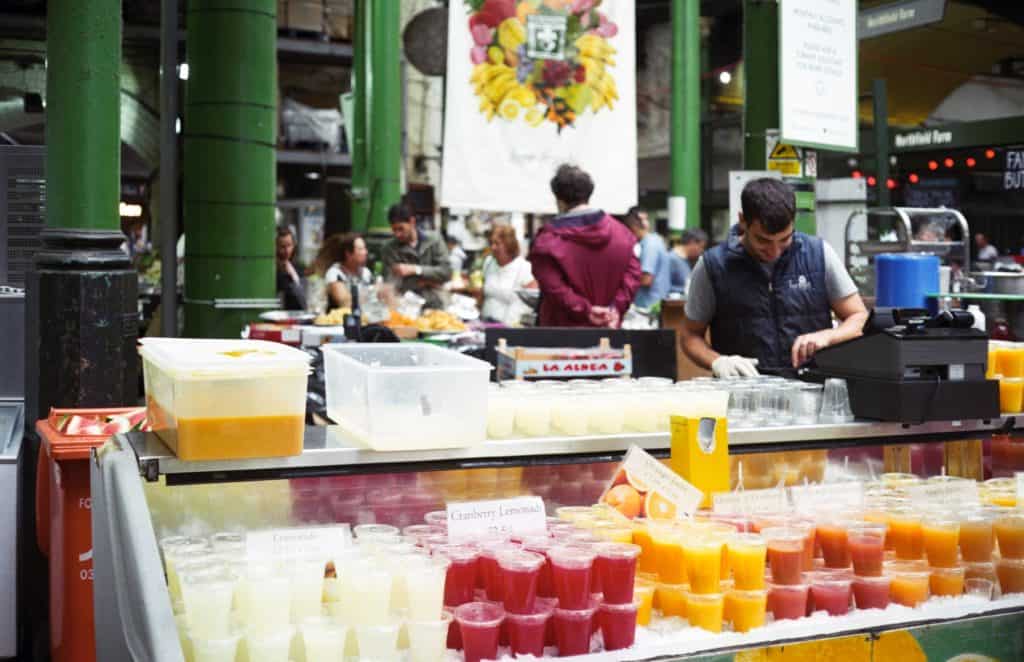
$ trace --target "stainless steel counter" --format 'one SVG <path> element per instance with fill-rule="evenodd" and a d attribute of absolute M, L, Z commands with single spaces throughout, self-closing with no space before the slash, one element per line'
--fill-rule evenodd
<path fill-rule="evenodd" d="M 629 434 L 588 437 L 555 437 L 491 440 L 470 448 L 440 450 L 380 452 L 362 447 L 338 427 L 306 427 L 303 454 L 293 457 L 219 461 L 189 462 L 180 460 L 152 433 L 132 433 L 122 436 L 121 442 L 135 452 L 142 475 L 151 481 L 166 475 L 169 483 L 209 482 L 309 475 L 343 474 L 565 463 L 616 460 L 632 445 L 637 445 L 657 455 L 667 456 L 670 440 L 668 433 Z M 918 425 L 872 422 L 856 422 L 844 424 L 735 429 L 730 432 L 730 449 L 741 452 L 754 452 L 877 444 L 948 440 L 968 435 L 990 433 L 1006 426 L 1014 427 L 1019 423 L 1015 417 L 1006 417 L 987 421 L 933 422 Z"/>

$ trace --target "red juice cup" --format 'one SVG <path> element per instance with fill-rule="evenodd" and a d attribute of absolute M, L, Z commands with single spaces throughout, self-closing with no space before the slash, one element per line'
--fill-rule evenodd
<path fill-rule="evenodd" d="M 460 606 L 455 609 L 455 618 L 459 625 L 464 653 L 466 662 L 478 662 L 485 659 L 497 659 L 497 655 L 501 625 L 505 617 L 505 611 L 500 605 L 488 602 L 472 602 Z"/>
<path fill-rule="evenodd" d="M 805 572 L 813 570 L 817 544 L 816 526 L 813 520 L 797 520 L 788 526 L 798 529 L 802 531 L 804 535 L 804 551 L 802 567 Z"/>
<path fill-rule="evenodd" d="M 591 574 L 596 554 L 592 549 L 577 545 L 560 545 L 552 548 L 549 553 L 552 564 L 552 577 L 556 595 L 563 610 L 585 610 L 588 606 L 591 595 Z"/>
<path fill-rule="evenodd" d="M 538 602 L 531 613 L 523 614 L 506 614 L 506 622 L 508 626 L 510 648 L 513 655 L 532 655 L 539 658 L 543 656 L 547 638 L 547 631 L 554 609 L 552 604 L 542 604 Z"/>
<path fill-rule="evenodd" d="M 537 594 L 537 588 L 540 573 L 546 562 L 544 555 L 518 549 L 513 550 L 504 550 L 498 553 L 497 560 L 504 582 L 504 605 L 506 612 L 517 614 L 527 614 L 532 611 Z"/>
<path fill-rule="evenodd" d="M 816 526 L 816 540 L 820 544 L 826 568 L 835 569 L 845 569 L 850 567 L 851 557 L 848 538 L 848 526 L 847 522 L 819 521 Z"/>
<path fill-rule="evenodd" d="M 771 571 L 773 583 L 794 585 L 802 583 L 802 579 L 804 556 L 804 548 L 806 537 L 804 530 L 794 527 L 771 527 L 762 530 L 761 535 L 765 539 L 767 547 L 767 558 Z"/>
<path fill-rule="evenodd" d="M 498 554 L 508 551 L 516 551 L 520 549 L 519 545 L 502 540 L 498 542 L 481 542 L 480 547 L 480 555 L 478 563 L 478 573 L 482 581 L 482 587 L 486 593 L 487 599 L 491 601 L 502 602 L 504 598 L 505 587 L 504 576 L 497 560 Z"/>
<path fill-rule="evenodd" d="M 454 650 L 462 650 L 462 642 L 460 624 L 455 620 L 454 613 L 454 609 L 445 607 L 443 611 L 452 617 L 449 626 L 446 644 L 446 648 Z"/>
<path fill-rule="evenodd" d="M 468 545 L 449 545 L 436 546 L 433 550 L 433 554 L 447 558 L 450 562 L 446 576 L 444 592 L 444 605 L 451 607 L 456 607 L 473 601 L 476 581 L 479 552 L 475 547 Z"/>
<path fill-rule="evenodd" d="M 555 609 L 553 619 L 559 656 L 583 655 L 590 652 L 590 642 L 593 630 L 593 620 L 598 608 L 598 602 L 588 597 L 588 602 L 586 607 L 582 609 Z"/>
<path fill-rule="evenodd" d="M 820 572 L 810 573 L 810 587 L 815 611 L 825 611 L 834 616 L 847 614 L 850 609 L 852 594 L 852 578 L 847 572 L 826 570 Z"/>
<path fill-rule="evenodd" d="M 847 533 L 849 551 L 855 574 L 864 577 L 877 577 L 882 575 L 885 549 L 885 536 L 887 527 L 883 524 L 858 524 L 849 526 Z"/>
<path fill-rule="evenodd" d="M 597 554 L 594 564 L 594 570 L 603 593 L 603 601 L 607 604 L 631 604 L 633 600 L 633 592 L 638 558 L 641 552 L 641 546 L 625 543 L 602 543 L 595 546 L 594 550 Z"/>
<path fill-rule="evenodd" d="M 809 586 L 805 584 L 773 584 L 768 584 L 767 609 L 772 614 L 775 620 L 798 619 L 806 616 L 809 594 Z"/>
<path fill-rule="evenodd" d="M 630 647 L 634 644 L 637 622 L 637 613 L 639 605 L 637 603 L 617 604 L 604 603 L 599 607 L 598 618 L 606 651 L 625 649 Z"/>
<path fill-rule="evenodd" d="M 537 597 L 554 597 L 555 593 L 553 583 L 551 562 L 548 556 L 548 552 L 555 543 L 552 539 L 546 536 L 527 536 L 522 543 L 522 547 L 524 550 L 543 555 L 545 559 L 545 563 L 541 568 L 537 585 Z"/>
<path fill-rule="evenodd" d="M 856 608 L 860 610 L 867 609 L 886 609 L 890 603 L 890 589 L 891 579 L 887 576 L 858 576 L 853 577 L 852 589 Z"/>
<path fill-rule="evenodd" d="M 554 609 L 558 606 L 558 602 L 557 598 L 544 598 L 538 597 L 535 603 L 535 610 L 539 611 L 544 610 L 549 611 L 553 614 Z M 546 625 L 544 639 L 544 646 L 556 646 L 557 642 L 553 618 L 548 618 Z"/>

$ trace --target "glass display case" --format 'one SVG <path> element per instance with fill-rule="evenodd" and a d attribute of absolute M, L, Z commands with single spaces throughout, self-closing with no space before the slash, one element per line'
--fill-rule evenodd
<path fill-rule="evenodd" d="M 170 536 L 196 536 L 346 523 L 352 526 L 380 523 L 403 527 L 423 523 L 428 514 L 443 509 L 447 503 L 533 495 L 542 497 L 549 516 L 561 506 L 593 505 L 609 485 L 626 450 L 637 445 L 660 459 L 669 457 L 670 433 L 494 440 L 469 448 L 428 451 L 375 452 L 358 446 L 336 427 L 307 427 L 302 455 L 284 458 L 197 462 L 179 461 L 153 434 L 133 433 L 114 437 L 93 455 L 92 471 L 97 660 L 185 660 L 158 542 Z M 655 616 L 648 627 L 638 628 L 634 647 L 604 652 L 596 635 L 590 660 L 692 659 L 711 660 L 840 659 L 949 659 L 968 652 L 978 659 L 1024 659 L 1024 592 L 931 599 L 915 608 L 863 609 L 835 617 L 819 612 L 803 619 L 772 622 L 744 633 L 728 626 L 718 634 L 687 626 L 679 619 Z M 983 500 L 1013 504 L 1016 492 L 1007 482 L 1024 456 L 1013 418 L 914 424 L 865 423 L 736 429 L 728 435 L 733 487 L 742 472 L 744 489 L 856 480 L 873 481 L 892 473 L 961 476 L 982 482 Z M 450 650 L 446 659 L 462 659 Z"/>

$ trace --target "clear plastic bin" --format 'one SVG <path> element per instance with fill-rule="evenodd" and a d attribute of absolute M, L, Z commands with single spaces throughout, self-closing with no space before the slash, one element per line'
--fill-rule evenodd
<path fill-rule="evenodd" d="M 213 340 L 148 338 L 141 341 L 148 417 L 156 433 L 182 460 L 210 460 L 297 455 L 302 453 L 306 392 L 310 356 L 304 352 L 281 344 L 254 340 Z"/>
<path fill-rule="evenodd" d="M 330 417 L 359 441 L 376 450 L 419 450 L 464 447 L 483 442 L 486 438 L 489 364 L 453 351 L 421 343 L 328 345 L 321 347 L 325 360 L 327 413 Z"/>

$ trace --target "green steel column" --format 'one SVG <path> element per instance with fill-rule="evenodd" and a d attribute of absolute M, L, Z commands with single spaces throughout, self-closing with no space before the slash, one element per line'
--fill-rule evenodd
<path fill-rule="evenodd" d="M 767 129 L 779 129 L 779 70 L 778 5 L 776 1 L 754 0 L 744 0 L 743 11 L 743 56 L 745 76 L 743 121 L 744 141 L 744 168 L 748 170 L 762 170 L 766 169 L 765 136 Z"/>
<path fill-rule="evenodd" d="M 890 142 L 888 126 L 887 83 L 886 78 L 872 80 L 873 100 L 874 129 L 876 164 L 876 178 L 878 207 L 889 207 L 891 203 L 891 196 L 887 184 L 890 174 Z"/>
<path fill-rule="evenodd" d="M 51 112 L 47 113 L 45 132 L 47 151 L 46 219 L 49 226 L 66 228 L 120 230 L 119 206 L 120 194 L 120 95 L 121 13 L 119 0 L 50 0 L 47 13 L 47 105 Z"/>
<path fill-rule="evenodd" d="M 277 72 L 276 63 L 276 4 L 274 0 L 189 0 L 187 23 L 187 57 L 190 67 L 184 118 L 184 220 L 186 236 L 185 330 L 188 337 L 235 337 L 258 310 L 258 303 L 246 308 L 214 308 L 214 300 L 231 299 L 245 301 L 272 299 L 275 295 L 274 223 Z"/>
<path fill-rule="evenodd" d="M 370 209 L 370 231 L 388 231 L 387 208 L 398 200 L 401 193 L 400 181 L 402 122 L 402 96 L 400 58 L 401 41 L 400 32 L 400 3 L 375 1 L 370 4 L 372 31 L 369 95 L 367 101 L 370 142 L 368 148 L 371 164 Z"/>
<path fill-rule="evenodd" d="M 367 114 L 366 109 L 368 77 L 367 73 L 368 53 L 370 40 L 368 0 L 355 0 L 355 22 L 353 52 L 353 66 L 351 75 L 353 96 L 353 134 L 350 138 L 350 147 L 352 162 L 352 181 L 351 185 L 352 203 L 351 217 L 353 230 L 364 231 L 369 228 L 369 162 L 366 150 L 367 124 Z"/>
<path fill-rule="evenodd" d="M 701 59 L 700 0 L 672 0 L 671 13 L 673 39 L 672 47 L 670 146 L 670 198 L 685 197 L 686 227 L 700 227 L 701 162 L 700 158 L 701 96 L 700 65 Z"/>

